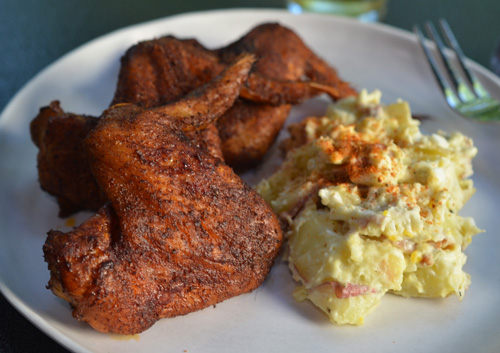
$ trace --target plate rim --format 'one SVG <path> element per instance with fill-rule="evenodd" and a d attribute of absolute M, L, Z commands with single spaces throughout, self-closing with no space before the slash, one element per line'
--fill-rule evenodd
<path fill-rule="evenodd" d="M 9 100 L 0 114 L 0 130 L 9 118 L 10 113 L 24 92 L 36 86 L 39 81 L 62 62 L 75 55 L 96 43 L 118 36 L 127 31 L 132 32 L 144 27 L 153 26 L 167 21 L 180 20 L 195 16 L 231 15 L 236 16 L 243 14 L 257 17 L 266 14 L 274 14 L 289 17 L 295 16 L 310 17 L 319 17 L 331 20 L 364 26 L 373 26 L 392 36 L 396 35 L 406 40 L 417 41 L 412 32 L 382 23 L 362 23 L 353 19 L 322 14 L 308 14 L 294 15 L 284 9 L 260 8 L 228 8 L 220 9 L 186 12 L 163 17 L 125 26 L 98 36 L 70 50 L 43 68 L 23 85 Z M 37 313 L 4 283 L 4 279 L 0 275 L 0 291 L 9 303 L 29 321 L 45 334 L 65 348 L 74 351 L 88 353 L 92 352 L 60 331 Z M 490 70 L 467 57 L 467 61 L 471 66 L 473 70 L 481 73 L 500 87 L 500 78 Z"/>

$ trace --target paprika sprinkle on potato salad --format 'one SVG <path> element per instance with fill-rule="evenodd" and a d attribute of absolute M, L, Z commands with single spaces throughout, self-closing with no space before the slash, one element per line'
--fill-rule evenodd
<path fill-rule="evenodd" d="M 365 316 L 374 310 L 387 292 L 407 297 L 445 297 L 454 293 L 461 299 L 470 282 L 470 276 L 462 270 L 466 257 L 463 251 L 471 241 L 472 236 L 480 232 L 472 218 L 462 217 L 458 213 L 475 191 L 472 180 L 472 159 L 478 153 L 471 139 L 458 132 L 448 134 L 441 132 L 425 135 L 420 131 L 420 122 L 412 117 L 408 103 L 401 101 L 388 105 L 380 104 L 381 93 L 362 91 L 359 96 L 343 99 L 331 106 L 323 117 L 310 117 L 290 127 L 290 138 L 282 144 L 287 153 L 285 161 L 277 172 L 260 183 L 257 189 L 280 217 L 288 239 L 288 250 L 286 255 L 293 278 L 299 283 L 293 295 L 299 301 L 308 299 L 325 312 L 333 323 L 362 325 Z"/>

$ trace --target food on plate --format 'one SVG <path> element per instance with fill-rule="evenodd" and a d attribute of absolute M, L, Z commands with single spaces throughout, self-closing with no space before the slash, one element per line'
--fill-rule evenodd
<path fill-rule="evenodd" d="M 233 167 L 249 166 L 260 160 L 273 142 L 284 123 L 292 105 L 324 91 L 334 99 L 354 94 L 354 90 L 339 78 L 336 71 L 315 55 L 293 31 L 277 24 L 263 24 L 253 29 L 239 40 L 225 47 L 217 49 L 207 49 L 194 39 L 183 40 L 168 36 L 141 42 L 128 49 L 121 61 L 121 67 L 112 105 L 120 103 L 133 103 L 145 108 L 157 107 L 178 100 L 191 91 L 211 80 L 242 52 L 250 52 L 259 58 L 234 105 L 215 122 L 204 129 L 191 133 L 194 141 Z M 60 216 L 64 217 L 80 210 L 96 210 L 103 205 L 102 195 L 91 173 L 81 143 L 98 118 L 63 112 L 58 102 L 54 102 L 42 109 L 31 125 L 33 140 L 39 148 L 38 163 L 41 187 L 57 198 L 60 208 Z M 63 146 L 72 146 L 68 150 Z"/>
<path fill-rule="evenodd" d="M 253 58 L 247 55 L 239 59 L 212 82 L 180 100 L 157 108 L 145 109 L 133 104 L 118 104 L 105 111 L 94 129 L 89 133 L 84 143 L 91 169 L 99 185 L 110 201 L 98 213 L 70 232 L 50 231 L 44 247 L 44 254 L 51 273 L 49 288 L 58 296 L 70 302 L 75 317 L 88 323 L 98 331 L 133 335 L 148 328 L 161 318 L 187 314 L 257 288 L 267 275 L 282 243 L 282 234 L 277 217 L 266 202 L 219 159 L 194 144 L 183 133 L 201 128 L 212 122 L 233 104 L 253 62 Z"/>
<path fill-rule="evenodd" d="M 30 127 L 32 140 L 39 149 L 37 160 L 38 177 L 42 189 L 55 197 L 59 206 L 59 217 L 66 217 L 79 211 L 84 210 L 96 211 L 105 204 L 108 200 L 97 183 L 90 169 L 83 142 L 90 131 L 97 125 L 99 118 L 86 115 L 67 113 L 61 108 L 59 101 L 52 101 L 49 106 L 42 107 L 39 113 L 32 122 Z M 202 129 L 185 132 L 186 136 L 199 147 L 203 148 L 216 157 L 222 158 L 219 135 L 213 123 Z"/>
<path fill-rule="evenodd" d="M 362 324 L 364 317 L 377 307 L 385 293 L 389 292 L 406 297 L 445 297 L 454 293 L 461 299 L 470 282 L 469 275 L 462 270 L 467 257 L 463 252 L 470 242 L 473 235 L 480 232 L 472 218 L 461 217 L 458 213 L 474 192 L 471 161 L 477 152 L 471 139 L 457 132 L 450 134 L 442 132 L 425 135 L 419 129 L 420 122 L 412 118 L 408 104 L 402 101 L 385 106 L 380 103 L 380 91 L 369 93 L 362 91 L 359 96 L 343 99 L 332 105 L 325 117 L 310 117 L 290 128 L 291 137 L 282 145 L 287 152 L 285 161 L 277 172 L 260 183 L 256 188 L 278 214 L 288 237 L 287 259 L 294 279 L 300 283 L 293 295 L 299 301 L 308 299 L 324 311 L 335 324 Z"/>
<path fill-rule="evenodd" d="M 223 62 L 227 63 L 242 52 L 253 52 L 258 58 L 255 70 L 249 77 L 236 104 L 216 122 L 221 138 L 224 157 L 228 164 L 236 168 L 253 166 L 260 161 L 275 140 L 283 125 L 291 108 L 288 104 L 295 104 L 325 91 L 334 100 L 358 93 L 339 77 L 336 71 L 309 48 L 296 33 L 287 28 L 275 23 L 268 23 L 256 27 L 239 40 L 217 51 Z"/>
<path fill-rule="evenodd" d="M 235 106 L 218 119 L 216 124 L 221 136 L 223 153 L 226 163 L 233 167 L 239 168 L 253 165 L 259 161 L 274 141 L 288 115 L 291 104 L 295 104 L 322 93 L 327 93 L 334 99 L 356 94 L 355 90 L 339 78 L 336 71 L 309 49 L 296 33 L 287 28 L 275 23 L 265 23 L 254 28 L 238 40 L 224 47 L 212 50 L 206 48 L 194 39 L 180 40 L 171 36 L 141 42 L 129 49 L 123 58 L 113 103 L 134 102 L 145 107 L 161 105 L 177 99 L 215 76 L 241 53 L 252 53 L 258 59 L 240 94 L 241 98 Z"/>
<path fill-rule="evenodd" d="M 30 126 L 32 140 L 39 149 L 37 157 L 37 165 L 39 182 L 43 190 L 56 197 L 60 209 L 59 216 L 64 217 L 83 209 L 97 210 L 106 203 L 107 199 L 96 182 L 89 168 L 82 142 L 89 132 L 97 125 L 98 119 L 94 117 L 63 112 L 58 101 L 54 101 L 49 106 L 41 108 L 39 113 Z"/>

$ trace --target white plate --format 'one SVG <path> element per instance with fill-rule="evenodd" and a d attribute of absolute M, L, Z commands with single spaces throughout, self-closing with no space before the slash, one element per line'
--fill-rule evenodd
<path fill-rule="evenodd" d="M 12 304 L 42 330 L 71 350 L 82 352 L 277 352 L 440 352 L 500 352 L 500 306 L 497 301 L 500 290 L 500 267 L 497 263 L 500 239 L 496 234 L 499 228 L 500 170 L 499 126 L 474 124 L 457 117 L 447 108 L 412 35 L 383 25 L 368 25 L 345 19 L 315 15 L 291 15 L 283 11 L 228 10 L 181 15 L 124 29 L 95 40 L 67 55 L 39 74 L 19 92 L 5 109 L 0 120 L 0 233 L 0 289 Z M 264 285 L 252 293 L 240 296 L 204 310 L 181 317 L 161 320 L 147 331 L 129 340 L 96 332 L 88 326 L 73 319 L 69 307 L 45 288 L 49 275 L 41 250 L 47 231 L 52 228 L 68 229 L 58 217 L 55 201 L 39 189 L 36 171 L 36 149 L 29 139 L 28 126 L 40 107 L 55 99 L 61 99 L 63 108 L 69 111 L 98 115 L 109 103 L 113 94 L 118 70 L 118 60 L 126 48 L 138 41 L 166 34 L 197 38 L 208 47 L 222 46 L 238 38 L 255 25 L 267 21 L 277 21 L 294 29 L 319 54 L 338 69 L 341 76 L 353 82 L 358 88 L 382 89 L 386 103 L 401 98 L 409 101 L 415 113 L 435 116 L 433 122 L 424 124 L 426 129 L 460 130 L 474 138 L 480 151 L 475 163 L 477 193 L 462 212 L 473 217 L 486 233 L 477 236 L 467 251 L 469 258 L 465 268 L 472 276 L 472 284 L 461 303 L 454 297 L 443 299 L 405 299 L 387 294 L 378 310 L 367 318 L 363 327 L 340 327 L 330 324 L 324 315 L 308 303 L 295 303 L 291 297 L 294 284 L 284 262 L 278 261 Z M 500 97 L 500 79 L 472 62 L 474 69 L 496 97 Z M 292 120 L 323 108 L 323 104 L 313 101 L 294 109 Z M 77 223 L 86 218 L 89 214 L 78 214 Z"/>

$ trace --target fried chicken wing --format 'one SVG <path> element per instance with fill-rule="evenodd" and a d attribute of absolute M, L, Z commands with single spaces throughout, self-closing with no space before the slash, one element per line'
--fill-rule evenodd
<path fill-rule="evenodd" d="M 107 198 L 98 185 L 90 169 L 83 146 L 83 141 L 87 135 L 97 124 L 99 118 L 86 115 L 81 115 L 64 112 L 58 101 L 53 101 L 50 105 L 42 108 L 31 124 L 31 132 L 32 140 L 39 149 L 37 160 L 38 178 L 42 189 L 55 197 L 59 206 L 59 217 L 65 217 L 82 210 L 96 211 L 107 202 Z M 217 157 L 222 158 L 221 142 L 218 131 L 214 124 L 210 124 L 204 129 L 186 132 L 186 136 L 191 139 L 193 143 Z"/>
<path fill-rule="evenodd" d="M 224 155 L 225 160 L 230 162 L 233 167 L 237 169 L 247 166 L 261 158 L 271 146 L 274 141 L 276 135 L 281 129 L 288 116 L 292 105 L 286 104 L 275 106 L 268 104 L 258 104 L 241 99 L 237 99 L 234 104 L 223 116 L 224 122 L 221 124 L 217 123 L 220 139 L 223 141 Z"/>
<path fill-rule="evenodd" d="M 241 169 L 253 166 L 261 159 L 272 144 L 287 118 L 291 105 L 324 91 L 335 99 L 354 94 L 354 90 L 339 78 L 335 70 L 314 54 L 294 32 L 278 24 L 263 24 L 255 28 L 235 42 L 225 47 L 211 50 L 204 47 L 194 39 L 181 40 L 171 36 L 141 42 L 129 48 L 121 60 L 121 66 L 116 91 L 111 105 L 123 103 L 133 103 L 144 108 L 156 107 L 178 100 L 189 92 L 204 84 L 220 73 L 233 60 L 242 52 L 252 52 L 259 60 L 243 86 L 236 104 L 218 119 L 215 126 L 210 124 L 205 129 L 184 133 L 199 146 L 205 148 L 234 168 Z M 51 117 L 47 124 L 46 112 L 41 112 L 33 121 L 32 126 L 42 126 L 46 131 L 38 128 L 36 145 L 40 148 L 38 163 L 41 188 L 56 196 L 60 207 L 60 216 L 66 216 L 83 209 L 97 210 L 102 205 L 105 198 L 96 183 L 82 152 L 82 142 L 86 134 L 96 122 L 96 118 L 63 112 L 58 106 L 58 117 Z"/>
<path fill-rule="evenodd" d="M 272 144 L 281 130 L 290 110 L 289 104 L 296 104 L 321 93 L 326 93 L 335 99 L 357 94 L 355 90 L 347 83 L 341 80 L 334 69 L 309 49 L 298 35 L 288 28 L 275 23 L 266 23 L 256 27 L 237 41 L 216 51 L 222 62 L 229 62 L 242 53 L 249 52 L 257 56 L 258 60 L 240 95 L 244 100 L 224 114 L 216 123 L 222 142 L 222 150 L 226 163 L 237 169 L 246 168 L 259 162 Z"/>
<path fill-rule="evenodd" d="M 282 243 L 282 235 L 277 218 L 265 201 L 220 160 L 195 145 L 183 132 L 197 130 L 212 122 L 233 103 L 253 60 L 245 56 L 223 73 L 220 79 L 187 98 L 165 106 L 148 110 L 132 104 L 119 104 L 108 109 L 85 140 L 91 167 L 97 181 L 111 201 L 94 216 L 70 233 L 50 231 L 43 250 L 51 272 L 49 286 L 55 294 L 72 303 L 74 317 L 87 322 L 98 331 L 133 335 L 148 328 L 161 318 L 186 314 L 206 307 L 236 295 L 251 291 L 260 285 L 269 271 Z"/>
<path fill-rule="evenodd" d="M 39 114 L 32 122 L 30 127 L 32 139 L 39 150 L 37 157 L 38 177 L 42 189 L 55 196 L 59 205 L 59 215 L 64 218 L 81 209 L 96 210 L 106 203 L 107 198 L 97 184 L 90 170 L 82 142 L 87 135 L 97 124 L 98 119 L 90 116 L 66 113 L 61 109 L 58 101 L 54 101 L 49 106 L 41 108 Z"/>
<path fill-rule="evenodd" d="M 41 108 L 39 113 L 31 123 L 32 140 L 39 149 L 37 160 L 39 179 L 42 189 L 56 197 L 59 207 L 59 217 L 65 217 L 82 210 L 97 211 L 108 200 L 97 184 L 89 168 L 82 145 L 84 138 L 97 123 L 98 117 L 68 113 L 61 108 L 59 101 L 54 101 L 49 106 Z M 192 40 L 180 41 L 172 37 L 166 37 L 154 42 L 144 42 L 131 48 L 122 59 L 122 66 L 138 73 L 128 75 L 120 74 L 120 83 L 117 87 L 112 105 L 125 102 L 132 103 L 145 107 L 156 107 L 166 103 L 175 101 L 184 96 L 189 92 L 209 81 L 224 68 L 215 57 L 204 66 L 199 61 L 189 62 L 190 67 L 180 67 L 178 63 L 169 65 L 167 58 L 189 55 L 189 52 L 203 50 L 202 46 Z M 206 149 L 216 157 L 223 158 L 219 134 L 215 125 L 211 124 L 205 128 L 185 133 L 199 146 Z M 166 89 L 150 88 L 154 84 L 158 84 Z M 218 67 L 214 72 L 211 68 L 214 64 Z M 162 68 L 155 71 L 151 70 L 152 67 Z M 160 62 L 153 62 L 156 58 Z"/>
<path fill-rule="evenodd" d="M 227 64 L 243 53 L 252 53 L 259 59 L 241 91 L 240 96 L 245 100 L 222 116 L 216 124 L 221 136 L 222 152 L 225 160 L 230 166 L 238 168 L 255 165 L 263 156 L 275 139 L 282 127 L 290 109 L 289 104 L 295 104 L 322 93 L 327 93 L 334 99 L 356 94 L 355 90 L 339 78 L 335 70 L 311 51 L 293 31 L 276 23 L 267 23 L 258 26 L 230 45 L 217 49 L 209 50 L 193 39 L 181 40 L 168 36 L 139 43 L 128 50 L 123 58 L 113 104 L 124 102 L 134 102 L 144 107 L 153 107 L 175 100 L 220 73 Z"/>
<path fill-rule="evenodd" d="M 258 60 L 241 93 L 241 97 L 261 103 L 269 103 L 274 105 L 287 104 L 296 104 L 322 93 L 328 93 L 334 100 L 357 93 L 348 83 L 340 79 L 335 69 L 330 66 L 312 51 L 295 32 L 277 23 L 264 23 L 254 28 L 238 40 L 225 47 L 215 50 L 223 63 L 228 63 L 232 61 L 239 55 L 246 52 L 254 54 Z"/>
<path fill-rule="evenodd" d="M 198 87 L 208 82 L 219 74 L 227 65 L 222 64 L 214 53 L 206 49 L 194 39 L 180 40 L 170 35 L 156 39 L 140 42 L 128 49 L 121 59 L 121 65 L 115 93 L 111 105 L 122 103 L 133 103 L 145 108 L 152 107 L 157 107 L 177 100 Z"/>

